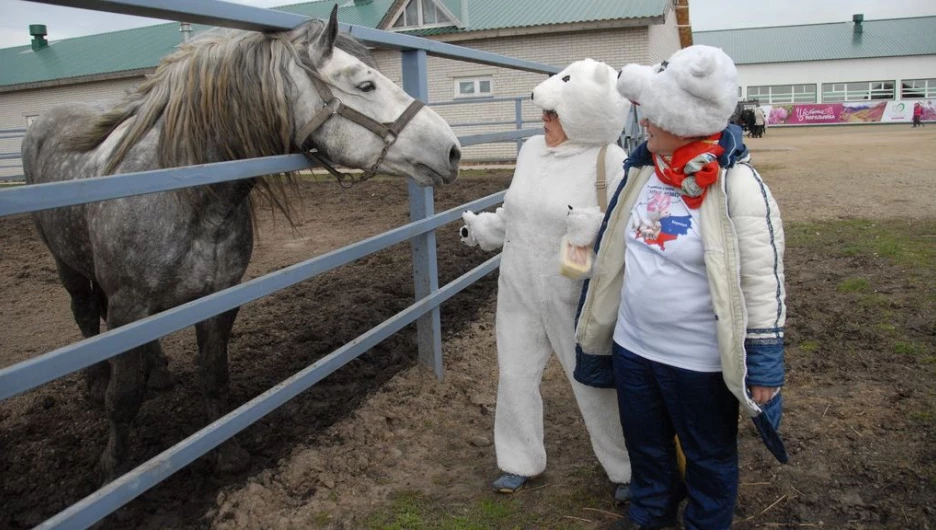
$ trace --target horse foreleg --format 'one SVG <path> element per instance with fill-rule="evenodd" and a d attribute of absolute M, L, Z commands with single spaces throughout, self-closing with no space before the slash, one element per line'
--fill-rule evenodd
<path fill-rule="evenodd" d="M 106 312 L 106 296 L 86 277 L 60 260 L 55 259 L 56 266 L 61 282 L 70 296 L 73 316 L 84 338 L 95 336 L 100 333 L 101 316 Z M 109 379 L 110 369 L 108 362 L 104 361 L 94 364 L 85 370 L 87 396 L 90 401 L 98 406 L 102 406 Z"/>
<path fill-rule="evenodd" d="M 128 441 L 130 428 L 143 400 L 145 390 L 144 357 L 153 354 L 154 347 L 158 351 L 158 342 L 151 342 L 123 353 L 110 359 L 110 379 L 105 396 L 105 409 L 110 421 L 110 430 L 108 443 L 101 458 L 100 467 L 105 482 L 111 481 L 129 468 L 127 454 Z M 125 307 L 120 301 L 112 298 L 109 305 L 108 324 L 109 329 L 113 329 L 148 316 L 144 312 Z"/>
<path fill-rule="evenodd" d="M 148 348 L 144 355 L 143 360 L 147 387 L 154 390 L 164 390 L 173 386 L 175 380 L 168 368 L 168 360 L 162 349 L 157 342 L 153 348 Z"/>
<path fill-rule="evenodd" d="M 213 422 L 228 411 L 229 379 L 227 347 L 231 332 L 238 310 L 234 309 L 230 311 L 196 324 L 196 335 L 199 349 L 198 356 L 200 387 L 203 394 L 208 422 Z M 236 472 L 246 469 L 250 460 L 249 454 L 233 438 L 218 449 L 215 463 L 216 469 L 222 472 Z"/>

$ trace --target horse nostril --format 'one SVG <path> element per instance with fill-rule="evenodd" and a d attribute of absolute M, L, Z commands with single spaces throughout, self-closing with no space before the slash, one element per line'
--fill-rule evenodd
<path fill-rule="evenodd" d="M 449 158 L 451 167 L 457 167 L 460 161 L 461 156 L 461 152 L 458 146 L 453 146 L 450 151 Z"/>

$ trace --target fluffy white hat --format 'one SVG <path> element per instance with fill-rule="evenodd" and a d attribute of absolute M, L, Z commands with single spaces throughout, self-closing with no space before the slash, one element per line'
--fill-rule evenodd
<path fill-rule="evenodd" d="M 573 63 L 559 73 L 544 81 L 534 88 L 532 96 L 534 104 L 545 110 L 555 111 L 569 140 L 576 143 L 605 145 L 615 142 L 622 133 L 630 106 L 629 102 L 619 94 L 615 87 L 617 74 L 613 68 L 604 63 L 590 59 L 584 59 Z"/>
<path fill-rule="evenodd" d="M 724 129 L 737 104 L 737 70 L 733 62 L 721 49 L 703 45 L 694 45 L 675 52 L 668 61 L 652 66 L 629 64 L 621 70 L 616 87 L 623 97 L 640 105 L 641 114 L 655 125 L 666 131 L 681 137 L 693 137 L 713 134 Z"/>

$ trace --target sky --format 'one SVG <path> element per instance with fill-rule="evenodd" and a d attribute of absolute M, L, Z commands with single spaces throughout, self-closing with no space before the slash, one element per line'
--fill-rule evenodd
<path fill-rule="evenodd" d="M 936 15 L 936 1 L 932 0 L 690 0 L 690 17 L 694 31 L 850 21 L 853 14 L 864 13 L 865 20 Z M 28 31 L 29 24 L 46 24 L 48 31 L 48 40 L 55 40 L 161 23 L 166 21 L 39 4 L 22 0 L 0 0 L 0 48 L 25 45 L 31 40 Z M 265 7 L 270 7 L 295 3 L 289 0 L 232 0 L 237 3 Z"/>

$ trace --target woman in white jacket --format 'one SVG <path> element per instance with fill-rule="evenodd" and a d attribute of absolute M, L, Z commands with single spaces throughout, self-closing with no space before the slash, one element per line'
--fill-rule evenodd
<path fill-rule="evenodd" d="M 623 176 L 624 151 L 614 143 L 620 135 L 630 104 L 616 91 L 616 71 L 605 64 L 588 59 L 576 62 L 534 88 L 532 102 L 543 110 L 545 135 L 530 138 L 519 153 L 516 169 L 502 208 L 479 214 L 468 212 L 464 215 L 463 242 L 489 251 L 502 247 L 496 317 L 499 376 L 494 438 L 498 467 L 505 473 L 492 484 L 497 491 L 510 494 L 547 468 L 543 435 L 543 406 L 539 388 L 546 365 L 554 351 L 570 380 L 595 453 L 611 481 L 618 484 L 614 497 L 621 503 L 629 497 L 630 466 L 617 418 L 616 394 L 610 389 L 597 389 L 575 382 L 571 376 L 575 361 L 574 316 L 583 281 L 560 275 L 560 242 L 566 234 L 573 245 L 591 247 L 602 217 L 599 211 L 599 197 L 606 198 L 607 188 L 596 188 L 598 163 L 603 167 L 609 189 L 617 185 Z"/>
<path fill-rule="evenodd" d="M 618 91 L 640 107 L 650 139 L 627 157 L 624 179 L 612 197 L 598 237 L 593 276 L 585 284 L 577 318 L 577 381 L 597 387 L 617 387 L 621 422 L 632 464 L 630 517 L 615 524 L 614 528 L 663 528 L 674 524 L 681 499 L 688 497 L 684 520 L 686 530 L 721 530 L 731 526 L 738 485 L 738 403 L 751 416 L 774 455 L 784 463 L 787 457 L 778 435 L 783 377 L 783 329 L 785 317 L 783 262 L 783 230 L 777 206 L 761 177 L 748 165 L 740 129 L 726 124 L 735 106 L 737 72 L 730 58 L 717 48 L 692 45 L 655 67 L 628 65 L 619 74 Z M 688 462 L 684 482 L 679 476 L 673 435 L 677 435 Z"/>

